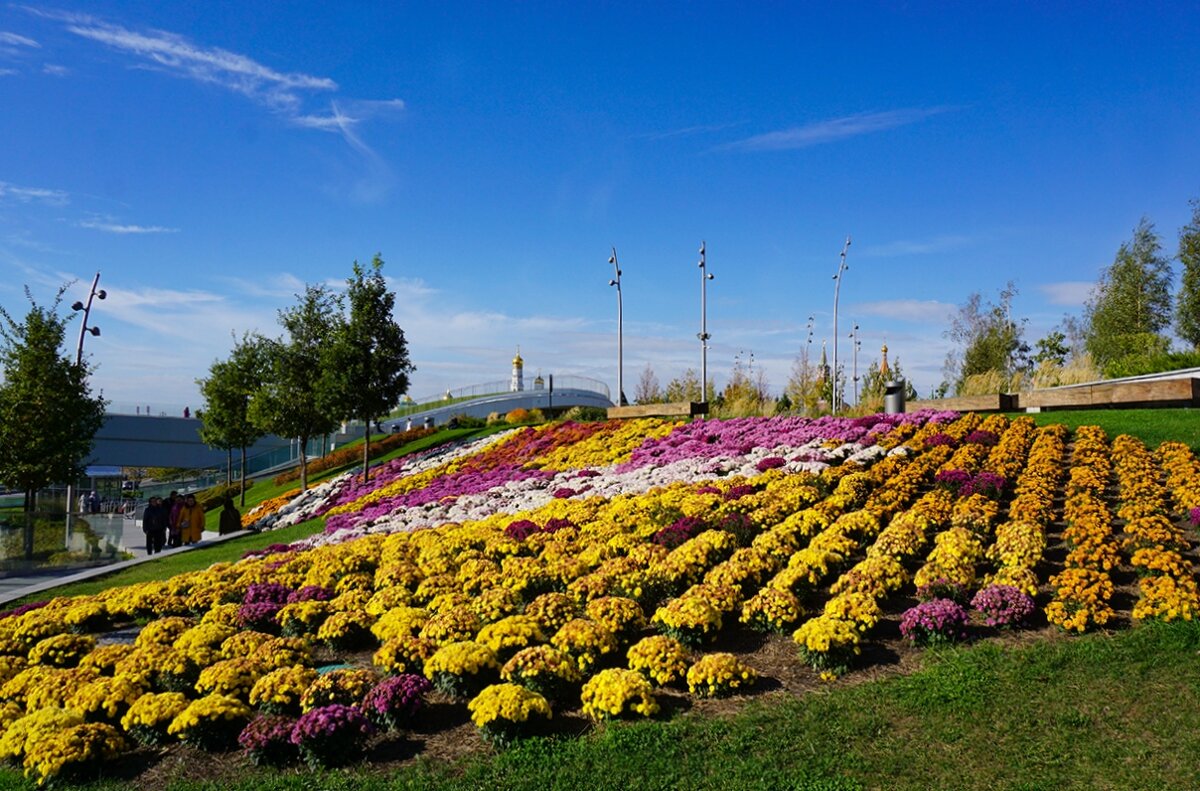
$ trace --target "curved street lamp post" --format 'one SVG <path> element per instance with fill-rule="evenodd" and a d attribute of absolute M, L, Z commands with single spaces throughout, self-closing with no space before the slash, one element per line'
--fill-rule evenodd
<path fill-rule="evenodd" d="M 618 263 L 616 250 L 614 245 L 609 261 L 614 266 L 615 278 L 610 280 L 609 285 L 616 286 L 618 314 L 618 381 L 617 406 L 626 406 L 626 401 L 623 388 L 623 319 L 622 312 L 621 271 Z"/>
<path fill-rule="evenodd" d="M 708 347 L 707 342 L 712 336 L 707 332 L 706 317 L 706 290 L 708 281 L 714 279 L 714 275 L 708 272 L 706 268 L 706 244 L 703 240 L 699 250 L 700 256 L 699 266 L 701 274 L 701 329 L 698 337 L 701 343 L 702 357 L 701 379 L 700 384 L 701 394 L 700 401 L 707 405 L 707 355 Z M 708 411 L 706 406 L 705 413 Z"/>
<path fill-rule="evenodd" d="M 840 257 L 840 261 L 837 273 L 832 277 L 836 281 L 833 318 L 833 362 L 831 408 L 832 414 L 836 415 L 838 411 L 838 381 L 839 377 L 838 366 L 838 305 L 840 288 L 843 272 L 847 270 L 846 259 L 847 251 L 852 241 L 848 234 Z"/>
<path fill-rule="evenodd" d="M 94 277 L 86 304 L 81 301 L 74 302 L 71 307 L 73 311 L 83 311 L 83 318 L 77 346 L 76 365 L 81 365 L 85 338 L 89 333 L 95 338 L 101 335 L 99 326 L 89 326 L 90 311 L 94 297 L 105 300 L 107 296 L 106 290 L 97 288 L 100 277 L 99 270 Z M 74 494 L 74 481 L 69 481 L 67 485 L 65 510 L 66 514 L 66 534 L 68 543 L 72 525 L 72 502 Z"/>

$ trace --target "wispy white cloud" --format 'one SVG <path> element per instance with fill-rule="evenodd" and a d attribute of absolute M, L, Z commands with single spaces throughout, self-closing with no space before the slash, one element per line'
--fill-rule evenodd
<path fill-rule="evenodd" d="M 634 135 L 635 139 L 642 139 L 654 141 L 712 133 L 744 125 L 744 121 L 726 123 L 697 125 L 664 131 Z"/>
<path fill-rule="evenodd" d="M 6 31 L 0 31 L 0 45 L 19 46 L 31 48 L 40 48 L 41 45 L 35 40 L 22 35 Z"/>
<path fill-rule="evenodd" d="M 338 87 L 333 79 L 296 72 L 282 72 L 258 62 L 249 57 L 220 48 L 198 46 L 179 34 L 159 30 L 135 31 L 86 14 L 51 12 L 35 9 L 27 9 L 32 13 L 64 23 L 65 29 L 73 34 L 105 45 L 120 52 L 140 58 L 150 66 L 181 77 L 220 86 L 282 111 L 293 111 L 301 105 L 301 96 L 313 91 L 336 91 Z"/>
<path fill-rule="evenodd" d="M 1094 282 L 1078 281 L 1065 281 L 1053 283 L 1042 284 L 1036 287 L 1047 299 L 1051 304 L 1064 306 L 1077 307 L 1084 305 L 1091 295 L 1096 285 Z"/>
<path fill-rule="evenodd" d="M 42 72 L 45 74 L 53 76 L 67 76 L 71 71 L 63 65 L 48 63 L 43 65 Z"/>
<path fill-rule="evenodd" d="M 910 240 L 898 240 L 882 244 L 866 246 L 859 250 L 859 256 L 865 258 L 879 258 L 938 253 L 961 248 L 968 245 L 974 240 L 970 237 L 961 235 L 944 235 L 926 239 Z"/>
<path fill-rule="evenodd" d="M 934 300 L 896 299 L 862 303 L 855 305 L 852 312 L 856 315 L 866 315 L 902 321 L 922 323 L 943 323 L 958 309 L 955 305 Z"/>
<path fill-rule="evenodd" d="M 122 224 L 98 220 L 87 220 L 78 223 L 79 227 L 117 234 L 153 234 L 176 233 L 180 229 L 160 226 L 146 226 L 131 224 Z"/>
<path fill-rule="evenodd" d="M 726 150 L 755 151 L 768 151 L 798 149 L 878 132 L 913 124 L 935 115 L 949 111 L 950 107 L 940 106 L 929 108 L 910 108 L 853 115 L 819 121 L 796 127 L 764 133 L 730 143 L 720 147 Z"/>
<path fill-rule="evenodd" d="M 69 201 L 69 196 L 67 192 L 61 190 L 32 187 L 23 187 L 0 180 L 0 201 L 8 199 L 23 203 L 37 202 L 52 205 L 66 205 Z"/>
<path fill-rule="evenodd" d="M 15 75 L 19 73 L 17 70 L 9 68 L 0 68 L 0 77 L 7 76 Z"/>
<path fill-rule="evenodd" d="M 246 55 L 219 48 L 200 45 L 177 33 L 159 30 L 134 30 L 87 14 L 55 12 L 26 8 L 30 13 L 62 23 L 67 31 L 135 59 L 138 65 L 197 82 L 217 86 L 244 96 L 276 113 L 291 125 L 339 135 L 362 161 L 363 167 L 348 194 L 359 201 L 374 201 L 390 188 L 393 176 L 387 164 L 364 140 L 356 129 L 362 122 L 404 110 L 405 104 L 401 99 L 377 100 L 338 99 L 320 110 L 311 109 L 314 99 L 339 92 L 339 84 L 331 78 L 299 72 L 285 72 L 264 64 Z"/>

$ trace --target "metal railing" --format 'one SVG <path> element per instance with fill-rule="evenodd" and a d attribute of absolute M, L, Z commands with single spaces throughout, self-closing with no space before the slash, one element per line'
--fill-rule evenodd
<path fill-rule="evenodd" d="M 455 389 L 403 403 L 399 408 L 391 413 L 389 417 L 399 417 L 463 401 L 490 396 L 503 395 L 511 392 L 511 380 L 496 380 Z M 573 375 L 545 375 L 542 388 L 535 387 L 535 380 L 525 380 L 524 392 L 538 392 L 542 389 L 548 389 L 552 379 L 554 390 L 579 390 L 601 394 L 605 398 L 611 400 L 609 386 L 603 382 L 589 377 Z"/>

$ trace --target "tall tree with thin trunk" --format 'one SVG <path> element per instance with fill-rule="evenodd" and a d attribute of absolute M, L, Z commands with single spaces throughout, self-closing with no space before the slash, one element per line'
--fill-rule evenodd
<path fill-rule="evenodd" d="M 332 414 L 340 418 L 359 417 L 365 424 L 363 451 L 363 479 L 369 480 L 370 435 L 372 422 L 397 407 L 409 384 L 409 375 L 414 369 L 410 362 L 403 330 L 394 319 L 395 295 L 388 287 L 382 272 L 384 263 L 380 255 L 376 253 L 368 270 L 355 261 L 353 265 L 353 275 L 347 282 L 348 317 L 336 329 L 324 359 L 322 389 Z"/>
<path fill-rule="evenodd" d="M 1162 254 L 1161 241 L 1151 222 L 1144 217 L 1135 230 L 1132 240 L 1121 245 L 1112 264 L 1104 271 L 1085 308 L 1086 347 L 1102 370 L 1109 372 L 1123 358 L 1161 354 L 1167 351 L 1170 341 L 1161 333 L 1169 326 L 1171 313 L 1171 269 L 1169 259 Z"/>
<path fill-rule="evenodd" d="M 62 286 L 50 307 L 38 306 L 27 288 L 26 294 L 31 306 L 23 322 L 19 322 L 0 307 L 0 364 L 3 368 L 4 382 L 0 386 L 0 481 L 24 492 L 24 511 L 34 510 L 36 492 L 50 484 L 74 481 L 83 475 L 95 434 L 103 424 L 106 404 L 103 398 L 92 396 L 88 379 L 89 367 L 86 361 L 77 361 L 62 351 L 68 319 L 57 314 L 67 286 Z"/>
<path fill-rule="evenodd" d="M 241 459 L 241 506 L 245 506 L 246 472 L 246 449 L 266 433 L 250 419 L 250 403 L 252 395 L 263 386 L 268 362 L 266 341 L 260 336 L 248 333 L 236 342 L 228 360 L 214 362 L 207 378 L 197 381 L 206 405 L 196 412 L 202 423 L 200 434 L 202 440 L 210 446 L 226 450 L 230 463 L 227 468 L 227 483 L 230 482 L 232 449 L 239 448 Z"/>
<path fill-rule="evenodd" d="M 1182 266 L 1182 278 L 1176 302 L 1175 325 L 1178 336 L 1200 352 L 1200 200 L 1193 200 L 1191 204 L 1193 212 L 1190 223 L 1180 230 L 1178 257 Z"/>
<path fill-rule="evenodd" d="M 341 300 L 322 285 L 308 285 L 298 304 L 279 313 L 279 320 L 286 333 L 284 338 L 265 341 L 266 375 L 263 384 L 252 396 L 249 407 L 250 419 L 263 431 L 297 439 L 300 446 L 301 490 L 307 490 L 307 445 L 310 439 L 329 433 L 337 426 L 336 416 L 329 410 L 329 397 L 322 391 L 329 378 L 322 375 L 322 367 L 328 358 L 328 349 L 341 324 Z"/>
<path fill-rule="evenodd" d="M 640 405 L 657 403 L 663 400 L 661 388 L 657 377 L 650 363 L 647 363 L 640 375 L 635 390 L 635 403 Z"/>
<path fill-rule="evenodd" d="M 961 392 L 968 378 L 982 374 L 995 373 L 997 382 L 1006 384 L 1014 372 L 1027 367 L 1029 349 L 1023 338 L 1025 320 L 1016 321 L 1012 317 L 1012 302 L 1018 291 L 1011 280 L 1000 292 L 998 303 L 985 302 L 978 292 L 972 293 L 951 320 L 951 328 L 943 334 L 957 346 L 947 356 L 944 367 L 947 381 L 953 382 L 956 394 Z"/>

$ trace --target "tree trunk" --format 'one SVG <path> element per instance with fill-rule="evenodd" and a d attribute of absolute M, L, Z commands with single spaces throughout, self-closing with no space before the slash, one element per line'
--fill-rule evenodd
<path fill-rule="evenodd" d="M 246 456 L 247 450 L 245 446 L 240 447 L 240 458 L 241 462 L 240 467 L 240 504 L 243 509 L 245 508 L 246 474 Z"/>
<path fill-rule="evenodd" d="M 363 479 L 364 483 L 369 482 L 369 453 L 371 428 L 370 417 L 365 418 L 365 428 L 363 448 Z"/>
<path fill-rule="evenodd" d="M 304 436 L 299 438 L 300 469 L 301 491 L 303 492 L 307 491 L 307 444 L 309 437 Z"/>
<path fill-rule="evenodd" d="M 36 495 L 35 491 L 27 488 L 24 494 L 24 511 L 23 515 L 24 519 L 23 531 L 24 543 L 24 556 L 27 561 L 32 561 L 34 556 L 34 526 L 35 520 L 33 511 Z"/>
<path fill-rule="evenodd" d="M 226 486 L 230 486 L 232 483 L 232 446 L 227 449 L 227 463 Z"/>

